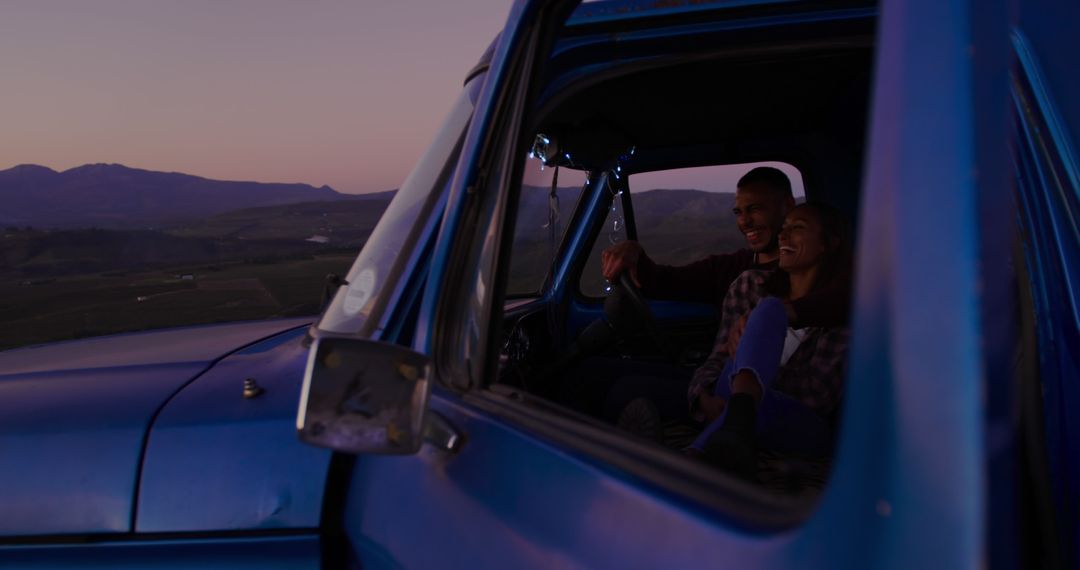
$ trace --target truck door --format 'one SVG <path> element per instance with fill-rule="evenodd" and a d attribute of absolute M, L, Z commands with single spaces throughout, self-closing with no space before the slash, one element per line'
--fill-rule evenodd
<path fill-rule="evenodd" d="M 427 445 L 411 457 L 358 456 L 342 485 L 340 530 L 363 567 L 591 568 L 808 567 L 978 567 L 988 550 L 984 519 L 987 507 L 980 395 L 984 347 L 980 345 L 980 225 L 976 217 L 980 187 L 972 175 L 972 165 L 983 166 L 975 136 L 980 96 L 1002 95 L 978 80 L 970 54 L 981 46 L 978 31 L 1000 22 L 973 18 L 974 3 L 925 1 L 884 4 L 879 17 L 868 165 L 861 202 L 854 338 L 839 445 L 829 485 L 817 503 L 780 501 L 682 456 L 661 451 L 521 393 L 492 387 L 505 256 L 500 254 L 515 167 L 523 158 L 529 90 L 552 34 L 569 10 L 565 3 L 520 0 L 511 10 L 458 162 L 417 317 L 413 348 L 432 357 L 438 382 L 429 406 L 456 438 L 456 445 Z M 624 2 L 625 13 L 638 3 Z"/>

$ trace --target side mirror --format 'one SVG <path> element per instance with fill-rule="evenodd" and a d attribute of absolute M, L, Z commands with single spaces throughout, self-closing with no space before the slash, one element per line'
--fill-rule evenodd
<path fill-rule="evenodd" d="M 411 454 L 417 452 L 424 440 L 425 414 L 433 369 L 429 357 L 401 346 L 361 339 L 323 337 L 314 339 L 310 348 L 298 412 L 297 427 L 301 440 L 314 445 L 348 453 Z"/>

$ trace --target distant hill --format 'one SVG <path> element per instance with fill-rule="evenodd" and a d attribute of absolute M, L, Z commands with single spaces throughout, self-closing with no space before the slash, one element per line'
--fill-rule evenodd
<path fill-rule="evenodd" d="M 742 244 L 742 238 L 735 225 L 731 211 L 734 201 L 734 193 L 714 193 L 690 189 L 652 189 L 632 193 L 636 225 L 640 239 L 647 247 L 654 241 L 652 249 L 668 251 L 683 251 L 694 260 L 703 252 L 726 251 L 732 242 Z M 548 188 L 525 186 L 519 204 L 520 215 L 515 228 L 515 242 L 548 242 L 548 232 L 544 228 L 548 220 Z M 580 187 L 558 188 L 560 230 L 565 230 L 580 195 Z M 685 256 L 676 255 L 672 262 L 682 262 Z M 702 235 L 711 236 L 709 241 L 702 243 Z"/>
<path fill-rule="evenodd" d="M 362 194 L 351 194 L 345 195 L 346 199 L 359 200 L 382 200 L 389 201 L 396 195 L 397 191 L 396 189 L 387 191 L 377 192 Z"/>
<path fill-rule="evenodd" d="M 345 200 L 352 197 L 337 192 L 328 186 L 316 187 L 305 184 L 264 183 L 214 180 L 181 173 L 148 171 L 115 164 L 92 164 L 60 172 L 38 165 L 22 165 L 0 172 L 0 227 L 27 226 L 50 228 L 87 228 L 132 229 L 159 228 L 199 220 L 228 211 L 245 208 L 311 201 Z M 364 199 L 382 199 L 378 194 Z"/>
<path fill-rule="evenodd" d="M 176 236 L 225 239 L 270 240 L 301 240 L 317 236 L 325 238 L 325 243 L 335 246 L 352 246 L 362 244 L 368 237 L 392 199 L 393 191 L 372 195 L 359 195 L 346 200 L 304 202 L 279 206 L 269 206 L 236 210 L 216 215 L 200 222 L 171 229 L 169 233 Z"/>
<path fill-rule="evenodd" d="M 394 192 L 357 196 L 339 195 L 334 199 L 235 209 L 159 230 L 130 229 L 96 230 L 75 229 L 45 230 L 12 230 L 3 232 L 0 242 L 0 278 L 29 278 L 132 269 L 153 266 L 245 260 L 301 255 L 328 250 L 359 250 L 389 205 Z M 633 194 L 639 238 L 656 261 L 669 264 L 683 264 L 711 253 L 730 251 L 745 244 L 731 217 L 732 195 L 689 190 L 656 189 Z M 514 242 L 514 274 L 534 287 L 544 276 L 550 256 L 548 221 L 549 188 L 526 187 L 521 195 Z M 580 188 L 559 188 L 559 233 L 565 230 L 578 200 Z M 609 245 L 602 236 L 597 246 Z"/>
<path fill-rule="evenodd" d="M 733 193 L 714 193 L 689 189 L 651 189 L 632 193 L 636 226 L 639 240 L 653 260 L 667 265 L 682 265 L 715 253 L 730 252 L 745 246 L 745 240 L 737 228 L 731 212 L 734 201 Z M 548 271 L 552 252 L 547 227 L 549 209 L 549 189 L 525 186 L 519 201 L 519 217 L 516 224 L 509 291 L 519 293 L 533 291 L 539 287 Z M 559 203 L 558 232 L 565 231 L 580 195 L 580 188 L 558 188 Z M 609 238 L 611 223 L 609 219 L 594 245 L 594 258 L 603 249 L 611 245 Z"/>
<path fill-rule="evenodd" d="M 732 212 L 734 193 L 711 193 L 698 190 L 678 189 L 656 189 L 634 194 L 634 208 L 639 238 L 654 261 L 664 264 L 680 265 L 700 259 L 708 254 L 729 252 L 746 246 L 745 239 L 738 230 Z"/>
<path fill-rule="evenodd" d="M 546 241 L 548 237 L 547 225 L 549 217 L 549 200 L 550 188 L 527 185 L 522 188 L 522 192 L 519 198 L 518 210 L 519 214 L 515 227 L 515 241 Z M 558 224 L 560 230 L 564 230 L 577 205 L 581 191 L 581 187 L 559 187 L 557 191 L 558 201 Z"/>

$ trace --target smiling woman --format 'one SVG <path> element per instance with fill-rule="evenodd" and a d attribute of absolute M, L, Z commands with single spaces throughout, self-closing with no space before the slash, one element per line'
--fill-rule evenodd
<path fill-rule="evenodd" d="M 813 284 L 847 277 L 851 269 L 851 233 L 841 215 L 833 208 L 821 202 L 810 202 L 798 206 L 787 215 L 779 235 L 779 267 L 790 275 L 800 270 L 814 269 L 814 274 L 805 278 L 807 285 L 795 288 L 804 294 L 814 288 Z"/>
<path fill-rule="evenodd" d="M 690 387 L 691 403 L 696 395 L 704 417 L 711 422 L 691 447 L 706 454 L 710 460 L 731 466 L 748 478 L 754 478 L 755 460 L 752 454 L 758 440 L 769 449 L 808 454 L 829 454 L 835 438 L 832 427 L 841 395 L 849 331 L 845 326 L 797 327 L 790 323 L 783 304 L 844 282 L 850 278 L 850 246 L 839 214 L 821 203 L 807 203 L 787 214 L 780 236 L 780 267 L 770 272 L 755 270 L 746 272 L 733 283 L 725 297 L 720 329 L 713 353 L 695 373 Z"/>

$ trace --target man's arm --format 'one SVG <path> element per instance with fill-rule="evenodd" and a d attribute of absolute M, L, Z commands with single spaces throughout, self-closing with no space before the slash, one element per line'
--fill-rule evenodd
<path fill-rule="evenodd" d="M 639 279 L 639 267 L 640 259 L 645 256 L 643 248 L 637 241 L 629 240 L 610 247 L 601 252 L 601 273 L 608 282 L 615 283 L 622 273 L 627 272 L 633 284 L 641 289 L 642 285 Z"/>
<path fill-rule="evenodd" d="M 753 263 L 753 253 L 747 250 L 740 250 L 729 254 L 713 255 L 683 266 L 669 266 L 657 264 L 642 252 L 637 265 L 637 273 L 644 294 L 650 298 L 681 301 L 707 303 L 719 306 L 728 288 L 742 272 L 750 268 Z"/>

